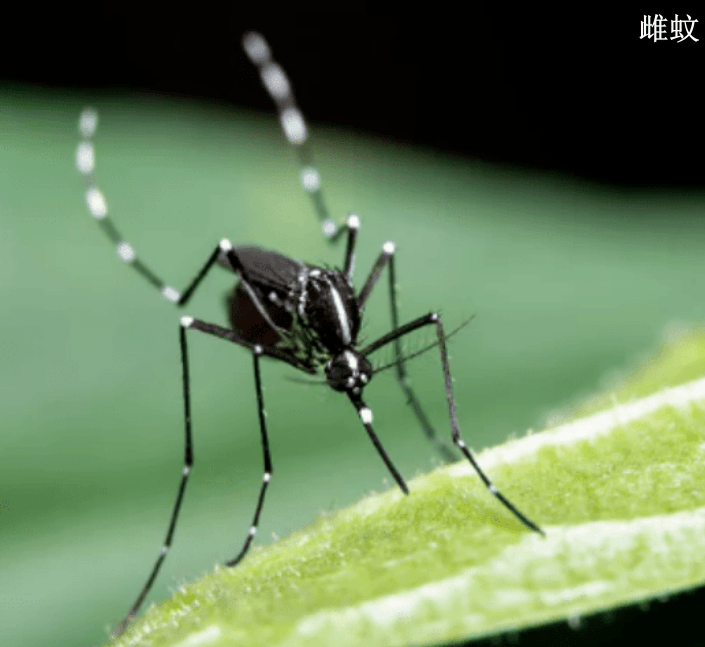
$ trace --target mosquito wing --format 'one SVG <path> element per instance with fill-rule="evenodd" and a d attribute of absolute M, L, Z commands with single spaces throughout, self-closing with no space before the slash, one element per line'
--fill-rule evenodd
<path fill-rule="evenodd" d="M 300 273 L 304 270 L 304 264 L 276 252 L 265 250 L 252 246 L 234 247 L 234 252 L 241 264 L 245 275 L 250 283 L 260 291 L 265 293 L 269 290 L 273 290 L 279 293 L 287 293 L 298 284 Z M 233 270 L 231 264 L 222 253 L 218 263 L 228 269 Z"/>

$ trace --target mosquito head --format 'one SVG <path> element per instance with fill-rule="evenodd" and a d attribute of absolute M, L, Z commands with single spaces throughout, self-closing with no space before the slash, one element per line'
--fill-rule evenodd
<path fill-rule="evenodd" d="M 359 393 L 369 382 L 373 373 L 372 367 L 369 361 L 361 354 L 353 350 L 345 350 L 334 357 L 326 364 L 325 371 L 327 382 L 330 387 L 338 391 Z"/>

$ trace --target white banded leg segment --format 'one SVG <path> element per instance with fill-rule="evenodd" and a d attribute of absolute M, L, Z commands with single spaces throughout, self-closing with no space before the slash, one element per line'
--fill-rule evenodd
<path fill-rule="evenodd" d="M 320 175 L 315 167 L 307 166 L 301 170 L 301 182 L 304 189 L 307 193 L 314 193 L 320 190 L 321 184 Z"/>
<path fill-rule="evenodd" d="M 425 326 L 432 325 L 436 327 L 450 421 L 452 439 L 455 444 L 469 461 L 488 489 L 518 520 L 531 530 L 544 534 L 540 528 L 521 512 L 493 486 L 489 479 L 484 473 L 460 436 L 459 426 L 457 421 L 450 369 L 445 336 L 441 316 L 437 313 L 430 313 L 401 326 L 396 325 L 397 320 L 395 300 L 392 298 L 392 318 L 394 329 L 359 351 L 363 356 L 367 356 L 376 350 L 392 342 L 396 346 L 401 337 Z M 421 422 L 423 414 L 413 393 L 403 379 L 406 375 L 400 350 L 397 350 L 397 363 L 400 382 L 406 393 L 414 398 L 409 400 Z M 390 264 L 390 282 L 393 287 L 393 265 Z M 435 431 L 431 437 L 435 439 Z M 394 291 L 392 286 L 392 296 L 394 296 Z"/>
<path fill-rule="evenodd" d="M 277 109 L 282 127 L 289 142 L 298 146 L 306 141 L 306 126 L 303 116 L 297 106 L 288 77 L 282 67 L 272 59 L 270 48 L 261 34 L 250 32 L 243 37 L 243 48 L 257 68 L 264 87 L 274 102 Z"/>
<path fill-rule="evenodd" d="M 76 164 L 79 171 L 84 175 L 88 174 L 93 172 L 95 164 L 95 158 L 94 147 L 90 141 L 83 141 L 78 146 L 76 154 Z"/>
<path fill-rule="evenodd" d="M 460 432 L 456 414 L 455 401 L 452 388 L 452 381 L 446 343 L 446 338 L 441 318 L 438 313 L 431 313 L 427 318 L 428 323 L 436 326 L 443 371 L 451 428 L 452 440 L 471 464 L 489 491 L 523 524 L 528 528 L 540 534 L 545 534 L 541 528 L 526 516 L 497 489 L 480 467 L 474 456 L 460 436 Z"/>
<path fill-rule="evenodd" d="M 253 346 L 253 367 L 262 445 L 264 465 L 264 471 L 261 486 L 250 529 L 241 550 L 233 559 L 226 563 L 227 566 L 235 566 L 244 558 L 257 532 L 260 516 L 264 503 L 266 492 L 272 477 L 273 470 L 266 425 L 266 415 L 264 410 L 263 393 L 260 371 L 260 358 L 264 349 L 260 346 Z"/>
<path fill-rule="evenodd" d="M 94 186 L 86 190 L 86 202 L 91 215 L 98 220 L 105 218 L 108 213 L 108 209 L 106 200 L 102 192 Z"/>
<path fill-rule="evenodd" d="M 286 74 L 279 64 L 275 62 L 268 62 L 260 67 L 260 77 L 265 88 L 276 102 L 285 102 L 290 100 L 292 95 L 291 85 Z"/>
<path fill-rule="evenodd" d="M 385 268 L 388 264 L 390 268 L 390 273 L 393 277 L 394 272 L 393 265 L 393 259 L 396 248 L 394 242 L 388 241 L 383 245 L 382 251 L 378 257 L 358 297 L 358 302 L 361 309 L 366 301 Z M 396 304 L 392 307 L 396 308 Z"/>
<path fill-rule="evenodd" d="M 419 399 L 411 385 L 411 381 L 407 372 L 406 363 L 402 349 L 401 338 L 405 333 L 401 332 L 397 335 L 392 337 L 394 347 L 395 369 L 397 380 L 408 404 L 414 413 L 423 432 L 444 460 L 449 463 L 457 460 L 457 456 L 449 444 L 440 437 L 422 407 Z M 399 330 L 398 302 L 394 256 L 397 246 L 391 241 L 387 241 L 383 246 L 382 254 L 384 258 L 380 257 L 378 261 L 379 266 L 384 267 L 384 259 L 387 259 L 388 271 L 389 300 L 392 331 Z M 368 284 L 377 280 L 376 265 L 371 274 Z M 426 322 L 423 317 L 416 323 L 421 326 L 435 321 L 432 317 Z"/>
<path fill-rule="evenodd" d="M 482 470 L 475 458 L 473 453 L 469 450 L 464 442 L 460 438 L 454 439 L 455 443 L 474 468 L 488 490 L 492 494 L 524 525 L 528 528 L 540 534 L 545 536 L 545 532 L 525 515 L 512 503 L 503 495 Z"/>
<path fill-rule="evenodd" d="M 301 164 L 301 184 L 310 197 L 315 211 L 321 223 L 323 235 L 331 241 L 335 240 L 341 229 L 329 216 L 321 191 L 321 181 L 320 176 L 312 161 L 312 155 L 308 145 L 308 130 L 305 118 L 298 106 L 294 95 L 291 82 L 283 68 L 273 59 L 271 49 L 262 35 L 256 32 L 248 32 L 243 38 L 242 44 L 245 52 L 257 69 L 263 86 L 275 104 L 282 129 L 286 138 L 295 148 Z"/>
<path fill-rule="evenodd" d="M 302 114 L 298 108 L 294 107 L 286 107 L 280 113 L 280 122 L 285 136 L 290 143 L 296 146 L 301 146 L 307 140 L 307 129 L 305 121 Z"/>
<path fill-rule="evenodd" d="M 360 218 L 356 215 L 350 214 L 347 219 L 346 223 L 347 233 L 347 240 L 344 264 L 343 269 L 343 273 L 346 278 L 351 287 L 355 269 L 355 251 L 358 231 L 360 226 Z"/>
<path fill-rule="evenodd" d="M 148 577 L 135 602 L 124 619 L 112 634 L 112 638 L 119 637 L 125 630 L 142 605 L 156 578 L 172 544 L 186 488 L 193 464 L 193 448 L 191 428 L 188 356 L 185 331 L 194 320 L 189 317 L 182 317 L 179 333 L 183 380 L 183 386 L 185 421 L 185 439 L 184 462 L 178 489 L 165 539 L 161 547 L 157 558 Z"/>
<path fill-rule="evenodd" d="M 163 296 L 169 300 L 174 299 L 178 306 L 184 306 L 190 299 L 197 288 L 213 266 L 220 260 L 226 259 L 226 255 L 232 251 L 233 247 L 229 240 L 223 238 L 217 245 L 205 263 L 185 290 L 180 294 L 175 290 L 166 286 L 167 290 L 162 291 Z"/>
<path fill-rule="evenodd" d="M 117 252 L 119 257 L 126 263 L 131 263 L 135 261 L 136 255 L 135 251 L 131 244 L 126 241 L 121 241 L 117 246 Z"/>
<path fill-rule="evenodd" d="M 93 108 L 85 108 L 79 118 L 79 131 L 83 139 L 79 144 L 76 151 L 76 165 L 79 172 L 83 175 L 86 187 L 85 196 L 86 203 L 91 216 L 95 218 L 104 233 L 113 244 L 119 256 L 124 262 L 129 264 L 150 283 L 157 288 L 166 300 L 173 303 L 180 303 L 181 295 L 172 287 L 166 284 L 149 269 L 137 256 L 134 248 L 120 233 L 108 216 L 108 208 L 107 201 L 102 191 L 98 188 L 94 174 L 96 162 L 95 148 L 92 139 L 97 129 L 98 119 L 98 114 Z"/>
<path fill-rule="evenodd" d="M 363 424 L 372 424 L 373 420 L 373 415 L 372 410 L 367 407 L 362 407 L 358 412 L 358 413 Z"/>
<path fill-rule="evenodd" d="M 174 303 L 178 303 L 181 297 L 180 293 L 174 288 L 172 286 L 164 285 L 161 290 L 162 296 L 168 301 Z"/>
<path fill-rule="evenodd" d="M 369 437 L 378 453 L 400 488 L 405 494 L 409 494 L 409 490 L 403 478 L 392 462 L 376 434 L 372 426 L 373 418 L 372 410 L 363 402 L 359 392 L 350 391 L 346 391 L 347 394 L 367 432 Z"/>
<path fill-rule="evenodd" d="M 318 216 L 323 219 L 321 225 L 323 236 L 330 240 L 335 239 L 340 229 L 338 225 L 328 216 L 321 192 L 321 179 L 318 170 L 313 166 L 305 163 L 302 158 L 303 167 L 300 176 L 302 186 L 311 199 Z"/>
<path fill-rule="evenodd" d="M 86 139 L 90 139 L 94 134 L 97 128 L 98 120 L 98 114 L 93 108 L 85 108 L 81 113 L 79 120 L 79 134 Z"/>
<path fill-rule="evenodd" d="M 233 567 L 242 560 L 247 552 L 256 534 L 268 486 L 271 481 L 273 470 L 266 425 L 260 369 L 260 357 L 269 351 L 260 345 L 254 345 L 238 336 L 235 331 L 202 321 L 189 316 L 182 316 L 180 323 L 180 335 L 183 363 L 185 415 L 188 429 L 190 430 L 190 400 L 187 344 L 186 339 L 186 329 L 196 330 L 218 337 L 248 348 L 252 351 L 254 377 L 264 462 L 264 468 L 260 490 L 251 525 L 248 531 L 242 548 L 235 558 L 225 564 Z M 220 252 L 220 245 L 215 250 L 216 254 Z"/>
<path fill-rule="evenodd" d="M 247 32 L 243 38 L 243 49 L 251 60 L 256 66 L 260 66 L 271 60 L 271 50 L 268 44 L 262 35 L 257 32 Z"/>
<path fill-rule="evenodd" d="M 322 223 L 322 232 L 326 238 L 330 240 L 334 240 L 337 236 L 340 230 L 340 229 L 334 220 L 328 217 Z"/>

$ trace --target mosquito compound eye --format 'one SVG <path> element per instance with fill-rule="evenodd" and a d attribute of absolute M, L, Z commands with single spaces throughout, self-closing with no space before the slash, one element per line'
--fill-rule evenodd
<path fill-rule="evenodd" d="M 341 353 L 329 361 L 325 368 L 326 379 L 329 386 L 335 390 L 342 391 L 352 391 L 359 392 L 362 387 L 369 383 L 372 373 L 372 368 L 369 362 L 364 356 L 357 352 L 349 350 L 346 350 Z"/>
<path fill-rule="evenodd" d="M 350 363 L 344 353 L 330 360 L 325 368 L 326 379 L 329 386 L 333 389 L 339 391 L 347 391 L 351 389 L 355 386 L 355 370 L 351 368 Z"/>

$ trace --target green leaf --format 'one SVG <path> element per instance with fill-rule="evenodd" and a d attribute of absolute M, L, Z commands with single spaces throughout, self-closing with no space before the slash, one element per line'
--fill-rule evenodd
<path fill-rule="evenodd" d="M 585 614 L 695 586 L 705 582 L 705 410 L 705 377 L 669 388 L 665 386 L 705 373 L 705 335 L 699 331 L 666 348 L 631 379 L 589 405 L 612 403 L 609 408 L 550 430 L 518 439 L 479 454 L 477 459 L 503 493 L 546 531 L 546 538 L 525 529 L 486 491 L 468 463 L 456 463 L 410 481 L 411 496 L 406 497 L 395 489 L 366 498 L 265 549 L 255 549 L 237 569 L 220 569 L 179 591 L 172 599 L 147 611 L 115 645 L 179 645 L 261 645 L 289 647 L 432 644 L 515 629 Z"/>

